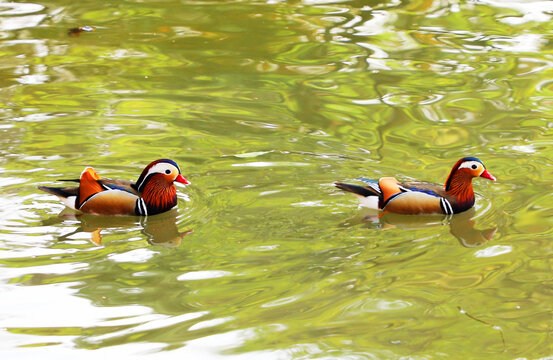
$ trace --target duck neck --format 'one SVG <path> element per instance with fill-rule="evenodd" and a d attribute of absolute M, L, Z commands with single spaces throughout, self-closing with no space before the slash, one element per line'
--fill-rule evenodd
<path fill-rule="evenodd" d="M 143 199 L 146 204 L 149 215 L 157 214 L 169 210 L 177 204 L 177 193 L 176 188 L 173 184 L 169 184 L 161 177 L 153 176 L 144 187 L 142 194 Z"/>
<path fill-rule="evenodd" d="M 453 174 L 451 174 L 447 181 L 445 190 L 447 194 L 454 198 L 456 205 L 454 206 L 458 212 L 463 211 L 473 206 L 475 201 L 474 193 L 472 185 L 472 176 L 463 172 L 456 172 Z"/>

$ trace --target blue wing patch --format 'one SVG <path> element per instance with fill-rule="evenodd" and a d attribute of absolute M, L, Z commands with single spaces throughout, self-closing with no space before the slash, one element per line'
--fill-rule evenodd
<path fill-rule="evenodd" d="M 376 180 L 361 177 L 356 180 L 359 180 L 365 183 L 370 185 L 374 184 L 378 184 L 378 181 Z"/>

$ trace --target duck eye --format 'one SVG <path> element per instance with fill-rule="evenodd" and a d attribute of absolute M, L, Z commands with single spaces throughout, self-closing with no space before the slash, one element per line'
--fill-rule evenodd
<path fill-rule="evenodd" d="M 477 165 L 475 164 L 474 164 L 470 167 L 473 169 L 477 169 Z"/>
<path fill-rule="evenodd" d="M 165 171 L 166 174 L 170 174 L 172 172 L 168 169 L 166 170 Z"/>

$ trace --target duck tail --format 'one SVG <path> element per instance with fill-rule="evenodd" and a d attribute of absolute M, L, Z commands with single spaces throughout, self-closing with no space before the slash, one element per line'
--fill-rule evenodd
<path fill-rule="evenodd" d="M 68 182 L 75 182 L 79 183 L 80 181 L 80 179 L 57 179 L 57 181 Z"/>
<path fill-rule="evenodd" d="M 71 196 L 76 196 L 78 193 L 77 188 L 63 188 L 55 187 L 37 186 L 38 189 L 43 191 L 57 196 L 61 198 L 67 198 Z"/>
<path fill-rule="evenodd" d="M 362 186 L 350 184 L 346 184 L 337 182 L 333 184 L 338 188 L 364 197 L 373 196 L 379 196 L 380 194 L 373 189 L 369 187 Z"/>

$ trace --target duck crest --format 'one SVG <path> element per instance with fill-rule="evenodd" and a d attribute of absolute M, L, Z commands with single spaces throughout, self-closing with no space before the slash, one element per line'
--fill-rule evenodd
<path fill-rule="evenodd" d="M 142 187 L 142 197 L 147 207 L 148 214 L 153 215 L 169 210 L 177 204 L 177 194 L 176 187 L 172 184 L 168 184 L 161 174 L 155 174 L 152 176 L 150 175 Z"/>

